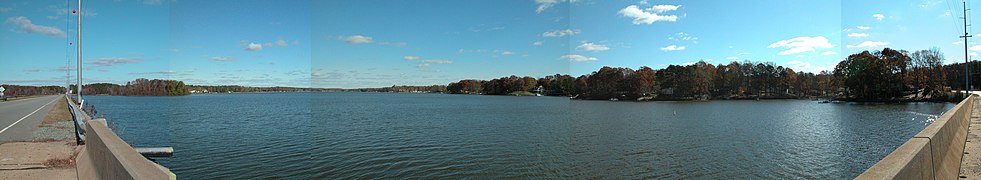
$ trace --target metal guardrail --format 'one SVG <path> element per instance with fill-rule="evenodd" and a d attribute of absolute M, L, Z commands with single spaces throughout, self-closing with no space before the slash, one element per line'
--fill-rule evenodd
<path fill-rule="evenodd" d="M 73 98 L 72 100 L 68 94 L 65 97 L 70 111 L 73 118 L 73 122 L 75 123 L 75 128 L 77 144 L 81 145 L 85 143 L 85 121 L 93 119 L 81 109 L 80 109 L 78 105 L 74 103 Z"/>

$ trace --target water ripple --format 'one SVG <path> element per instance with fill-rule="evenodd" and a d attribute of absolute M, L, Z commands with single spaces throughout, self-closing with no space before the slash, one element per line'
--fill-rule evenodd
<path fill-rule="evenodd" d="M 886 155 L 930 122 L 929 116 L 951 108 L 952 104 L 923 103 L 903 105 L 821 104 L 810 101 L 736 101 L 639 103 L 595 101 L 570 101 L 565 98 L 367 93 L 262 93 L 258 94 L 221 94 L 178 97 L 90 97 L 90 101 L 122 128 L 122 138 L 133 144 L 176 147 L 175 157 L 160 161 L 182 178 L 201 179 L 553 179 L 845 179 L 854 177 Z"/>

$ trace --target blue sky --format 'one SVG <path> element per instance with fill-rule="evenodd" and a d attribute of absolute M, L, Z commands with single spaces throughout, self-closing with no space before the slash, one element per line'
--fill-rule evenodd
<path fill-rule="evenodd" d="M 576 76 L 589 73 L 603 66 L 662 68 L 671 64 L 687 64 L 702 60 L 714 64 L 738 61 L 772 62 L 801 71 L 816 72 L 830 69 L 845 56 L 865 50 L 877 50 L 887 47 L 912 51 L 937 47 L 945 54 L 947 63 L 964 61 L 963 46 L 957 36 L 962 35 L 960 1 L 942 0 L 870 1 L 782 1 L 776 0 L 742 1 L 609 1 L 587 0 L 432 1 L 384 0 L 336 1 L 231 1 L 115 0 L 86 2 L 83 34 L 85 82 L 122 83 L 139 77 L 183 80 L 191 84 L 220 85 L 323 87 L 347 88 L 445 84 L 461 79 L 487 79 L 511 75 L 540 77 L 558 73 Z M 75 41 L 74 21 L 64 1 L 1 1 L 0 9 L 0 83 L 38 85 L 62 85 L 65 79 L 66 43 Z M 971 41 L 972 53 L 981 48 Z"/>

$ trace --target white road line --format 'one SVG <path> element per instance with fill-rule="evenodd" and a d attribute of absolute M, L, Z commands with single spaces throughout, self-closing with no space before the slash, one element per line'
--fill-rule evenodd
<path fill-rule="evenodd" d="M 21 118 L 10 125 L 0 130 L 0 134 L 1 134 L 13 126 L 17 124 L 28 117 L 34 114 L 38 111 L 55 101 L 59 99 L 57 98 L 55 98 L 55 99 L 44 105 L 40 107 L 34 111 L 27 115 Z"/>

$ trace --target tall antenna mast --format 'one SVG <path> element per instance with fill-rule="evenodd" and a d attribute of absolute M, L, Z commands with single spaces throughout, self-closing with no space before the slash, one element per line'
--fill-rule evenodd
<path fill-rule="evenodd" d="M 962 1 L 964 9 L 963 7 L 964 16 L 960 18 L 962 18 L 964 22 L 964 35 L 959 37 L 964 38 L 964 42 L 965 66 L 965 91 L 966 93 L 970 93 L 970 71 L 969 67 L 970 67 L 969 63 L 967 38 L 971 37 L 967 31 L 967 26 L 969 26 L 967 23 L 966 14 L 967 10 L 966 5 L 966 1 Z"/>
<path fill-rule="evenodd" d="M 82 98 L 82 67 L 81 63 L 82 59 L 81 44 L 82 24 L 81 26 L 82 18 L 82 11 L 81 13 L 82 6 L 81 1 L 83 0 L 78 0 L 78 7 L 77 11 L 78 13 L 77 18 L 78 16 L 77 33 L 77 40 L 76 44 L 77 48 L 77 82 L 76 86 L 77 92 L 77 99 L 79 102 L 80 109 L 82 106 L 83 101 Z"/>

